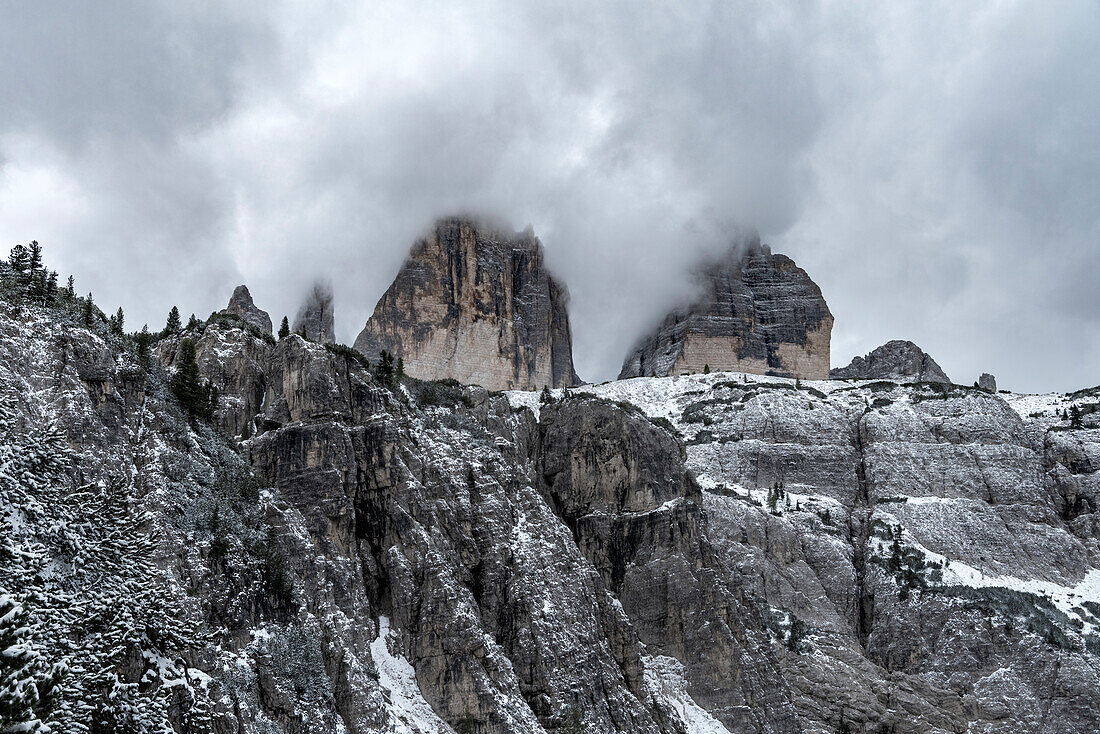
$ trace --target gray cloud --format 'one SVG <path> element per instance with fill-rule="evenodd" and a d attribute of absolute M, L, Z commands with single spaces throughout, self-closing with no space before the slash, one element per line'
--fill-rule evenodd
<path fill-rule="evenodd" d="M 550 263 L 571 289 L 577 369 L 587 379 L 612 378 L 633 338 L 687 290 L 685 274 L 695 259 L 724 245 L 736 225 L 754 225 L 778 250 L 790 253 L 821 285 L 835 313 L 834 364 L 896 336 L 918 340 L 960 381 L 990 369 L 1006 387 L 1059 390 L 1100 382 L 1099 258 L 1100 134 L 1093 101 L 1100 95 L 1100 66 L 1092 41 L 1100 30 L 1100 12 L 1094 4 L 947 6 L 688 3 L 422 4 L 384 3 L 283 5 L 5 4 L 0 34 L 0 233 L 12 243 L 38 238 L 55 264 L 106 305 L 123 304 L 131 324 L 158 324 L 173 302 L 202 315 L 223 306 L 236 282 L 244 281 L 275 320 L 294 312 L 311 278 L 325 274 L 335 281 L 338 337 L 349 343 L 399 266 L 410 243 L 436 216 L 457 211 L 487 212 L 540 234 Z"/>

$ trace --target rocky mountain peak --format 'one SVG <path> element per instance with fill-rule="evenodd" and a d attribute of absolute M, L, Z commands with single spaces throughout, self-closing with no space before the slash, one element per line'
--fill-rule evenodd
<path fill-rule="evenodd" d="M 304 332 L 306 338 L 316 342 L 330 344 L 335 342 L 333 300 L 333 291 L 331 282 L 320 280 L 313 284 L 294 321 L 293 330 L 296 333 Z"/>
<path fill-rule="evenodd" d="M 832 369 L 829 376 L 834 379 L 884 379 L 898 381 L 931 382 L 951 383 L 950 379 L 930 355 L 913 342 L 905 340 L 892 340 L 875 349 L 864 357 L 855 357 L 847 367 Z"/>
<path fill-rule="evenodd" d="M 465 217 L 451 217 L 439 220 L 428 234 L 417 241 L 390 288 L 384 293 L 355 343 L 356 348 L 374 360 L 383 349 L 403 359 L 406 373 L 421 379 L 451 378 L 492 389 L 535 389 L 543 386 L 562 387 L 580 382 L 574 371 L 566 289 L 546 270 L 542 245 L 531 229 L 513 234 L 498 225 Z"/>
<path fill-rule="evenodd" d="M 246 285 L 242 284 L 235 288 L 227 306 L 220 313 L 238 316 L 244 321 L 267 333 L 272 333 L 272 322 L 269 314 L 256 306 Z"/>
<path fill-rule="evenodd" d="M 833 318 L 817 284 L 787 256 L 772 253 L 770 247 L 761 243 L 758 236 L 751 235 L 746 245 L 731 247 L 722 257 L 703 264 L 695 273 L 699 296 L 692 305 L 673 310 L 654 331 L 643 338 L 625 360 L 619 378 L 676 375 L 703 372 L 706 368 L 822 380 L 828 376 Z"/>

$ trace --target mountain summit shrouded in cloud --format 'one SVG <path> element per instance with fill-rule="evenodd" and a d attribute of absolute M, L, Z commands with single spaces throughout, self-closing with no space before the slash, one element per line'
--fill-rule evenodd
<path fill-rule="evenodd" d="M 968 6 L 690 3 L 669 5 L 496 3 L 188 5 L 7 4 L 0 30 L 0 233 L 9 245 L 39 239 L 78 280 L 78 290 L 124 306 L 132 321 L 158 326 L 172 304 L 215 311 L 235 284 L 245 281 L 274 314 L 295 314 L 298 296 L 315 278 L 333 278 L 340 340 L 348 343 L 400 266 L 408 246 L 437 216 L 453 211 L 487 211 L 540 233 L 548 264 L 571 288 L 577 371 L 589 378 L 611 377 L 636 337 L 689 291 L 690 263 L 723 246 L 727 221 L 758 227 L 762 237 L 815 275 L 837 318 L 833 353 L 840 364 L 902 332 L 935 353 L 952 375 L 992 370 L 1016 388 L 1068 388 L 1095 381 L 1100 363 L 1099 216 L 1100 132 L 1093 102 L 1100 94 L 1100 9 L 1093 3 L 989 4 Z"/>

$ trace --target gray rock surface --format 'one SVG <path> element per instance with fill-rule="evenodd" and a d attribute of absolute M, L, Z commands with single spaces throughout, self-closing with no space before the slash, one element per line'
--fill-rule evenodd
<path fill-rule="evenodd" d="M 580 382 L 574 371 L 566 289 L 545 269 L 542 245 L 531 231 L 509 234 L 498 227 L 466 218 L 454 217 L 438 221 L 431 232 L 416 243 L 392 285 L 379 301 L 353 346 L 373 360 L 383 349 L 403 359 L 406 374 L 428 380 L 449 378 L 495 390 L 569 386 Z"/>
<path fill-rule="evenodd" d="M 899 381 L 930 382 L 950 383 L 951 381 L 932 357 L 911 341 L 901 340 L 892 340 L 878 347 L 863 357 L 855 357 L 847 367 L 831 369 L 829 376 L 834 379 L 879 379 Z"/>
<path fill-rule="evenodd" d="M 537 392 L 490 393 L 482 388 L 410 381 L 398 391 L 380 386 L 357 359 L 293 335 L 276 343 L 227 319 L 159 340 L 147 367 L 118 339 L 72 325 L 64 314 L 4 304 L 0 308 L 0 447 L 50 445 L 37 431 L 53 422 L 61 429 L 67 468 L 55 475 L 1 472 L 0 552 L 18 548 L 0 566 L 0 585 L 37 594 L 36 645 L 73 661 L 55 731 L 113 730 L 259 732 L 556 732 L 579 716 L 583 732 L 1095 732 L 1100 726 L 1100 391 L 1047 396 L 1001 395 L 953 385 L 791 380 L 722 374 L 623 380 L 541 403 Z M 195 341 L 200 373 L 222 392 L 214 426 L 186 423 L 165 390 L 183 337 Z M 106 634 L 83 634 L 90 624 L 103 624 Z"/>
<path fill-rule="evenodd" d="M 272 322 L 268 313 L 258 308 L 254 303 L 247 286 L 242 284 L 235 288 L 227 307 L 221 313 L 240 317 L 244 322 L 256 327 L 265 333 L 272 333 Z"/>
<path fill-rule="evenodd" d="M 994 375 L 987 373 L 982 373 L 978 381 L 978 386 L 981 388 L 990 392 L 997 392 L 997 384 Z"/>
<path fill-rule="evenodd" d="M 334 308 L 333 291 L 331 283 L 327 281 L 318 281 L 312 286 L 294 320 L 292 328 L 293 333 L 303 333 L 306 338 L 312 341 L 324 344 L 335 343 L 334 322 Z"/>
<path fill-rule="evenodd" d="M 618 379 L 700 373 L 706 370 L 743 372 L 823 380 L 829 373 L 831 333 L 833 318 L 818 286 L 788 257 L 773 253 L 756 238 L 745 248 L 734 246 L 722 259 L 705 265 L 696 272 L 700 294 L 696 303 L 672 311 L 654 332 L 643 337 L 625 360 Z"/>

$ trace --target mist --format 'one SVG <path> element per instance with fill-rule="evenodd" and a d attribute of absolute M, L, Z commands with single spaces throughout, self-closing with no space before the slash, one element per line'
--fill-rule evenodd
<path fill-rule="evenodd" d="M 586 380 L 612 379 L 636 338 L 690 292 L 689 269 L 752 226 L 775 251 L 789 254 L 820 286 L 834 314 L 833 366 L 895 337 L 915 340 L 959 383 L 993 371 L 1004 388 L 1035 391 L 1073 389 L 1100 382 L 1100 126 L 1094 103 L 1100 96 L 1100 6 L 1091 3 L 985 4 L 679 3 L 665 7 L 632 3 L 442 3 L 172 4 L 6 3 L 0 31 L 0 230 L 7 247 L 37 238 L 53 266 L 108 311 L 122 304 L 130 328 L 159 328 L 172 304 L 201 317 L 225 306 L 234 286 L 244 282 L 275 323 L 295 313 L 314 278 L 332 279 L 338 340 L 351 344 L 415 240 L 439 217 L 462 211 L 484 212 L 519 230 L 531 225 L 546 249 L 548 265 L 569 290 L 576 369 Z"/>

